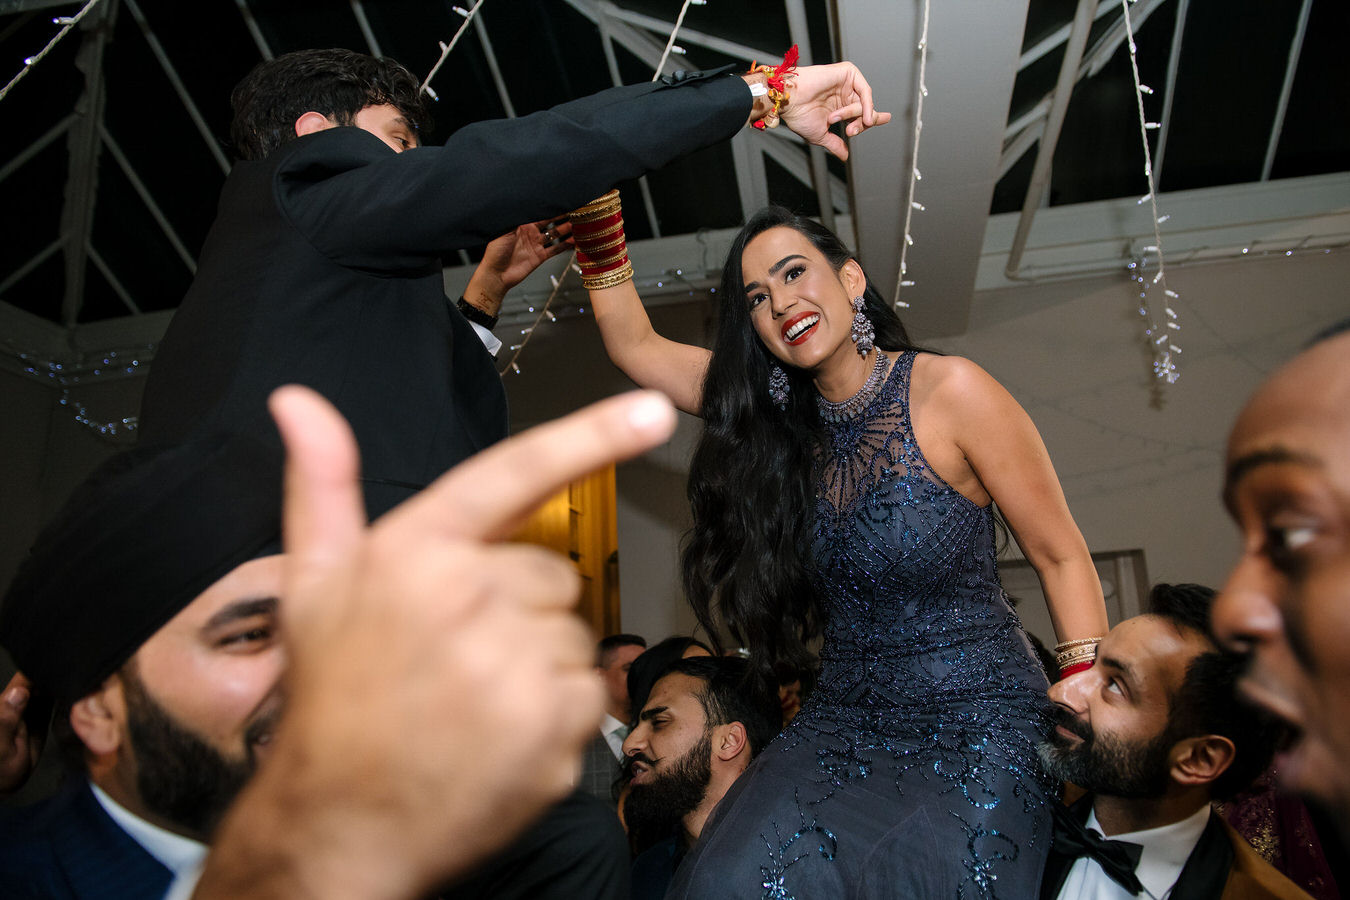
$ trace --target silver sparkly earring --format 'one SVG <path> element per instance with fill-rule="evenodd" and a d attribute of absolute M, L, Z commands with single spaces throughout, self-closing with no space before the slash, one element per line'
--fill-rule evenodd
<path fill-rule="evenodd" d="M 852 321 L 851 336 L 856 345 L 857 352 L 864 357 L 873 349 L 875 338 L 875 329 L 873 324 L 864 312 L 864 295 L 859 295 L 853 299 L 851 304 L 855 314 Z"/>
<path fill-rule="evenodd" d="M 770 372 L 768 383 L 769 395 L 772 401 L 779 410 L 786 410 L 790 388 L 790 384 L 786 372 L 776 363 L 771 363 Z"/>

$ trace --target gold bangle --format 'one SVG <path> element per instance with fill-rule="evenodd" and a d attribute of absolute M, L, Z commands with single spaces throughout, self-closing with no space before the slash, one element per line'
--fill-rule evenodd
<path fill-rule="evenodd" d="M 589 252 L 586 252 L 587 259 L 583 261 L 578 259 L 579 264 L 585 269 L 603 268 L 611 264 L 616 263 L 623 259 L 627 256 L 627 247 L 623 246 L 605 256 L 591 256 Z"/>
<path fill-rule="evenodd" d="M 584 242 L 578 243 L 578 249 L 590 256 L 595 253 L 626 245 L 626 238 L 622 231 L 622 226 L 620 226 L 620 232 L 618 237 L 598 245 L 593 246 L 588 242 Z"/>
<path fill-rule="evenodd" d="M 582 222 L 591 221 L 605 217 L 621 210 L 621 201 L 618 189 L 613 189 L 600 197 L 571 212 L 569 216 L 572 220 Z"/>
<path fill-rule="evenodd" d="M 1095 636 L 1094 638 L 1088 638 L 1065 641 L 1057 643 L 1054 648 L 1055 652 L 1059 652 L 1073 647 L 1091 644 L 1096 645 L 1101 639 Z"/>
<path fill-rule="evenodd" d="M 1056 654 L 1055 659 L 1056 665 L 1061 669 L 1074 664 L 1085 661 L 1095 660 L 1096 655 L 1095 649 L 1089 650 L 1068 651 L 1060 654 Z"/>
<path fill-rule="evenodd" d="M 624 223 L 622 219 L 619 221 L 611 224 L 600 230 L 592 232 L 584 232 L 580 234 L 574 234 L 575 239 L 583 242 L 597 239 L 606 238 L 623 232 L 624 228 Z"/>
<path fill-rule="evenodd" d="M 616 286 L 625 282 L 630 281 L 633 277 L 633 270 L 631 264 L 626 262 L 622 267 L 602 275 L 591 277 L 583 275 L 581 279 L 584 288 L 588 290 L 600 290 Z"/>

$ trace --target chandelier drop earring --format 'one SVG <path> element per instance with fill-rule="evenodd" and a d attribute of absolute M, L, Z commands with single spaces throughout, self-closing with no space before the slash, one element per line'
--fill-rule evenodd
<path fill-rule="evenodd" d="M 785 411 L 789 397 L 790 385 L 786 372 L 776 363 L 771 363 L 768 384 L 769 396 L 776 407 L 781 411 Z"/>
<path fill-rule="evenodd" d="M 851 332 L 852 339 L 860 356 L 864 357 L 873 349 L 875 338 L 875 327 L 864 311 L 864 295 L 859 295 L 853 299 L 851 304 L 855 314 L 852 321 Z"/>

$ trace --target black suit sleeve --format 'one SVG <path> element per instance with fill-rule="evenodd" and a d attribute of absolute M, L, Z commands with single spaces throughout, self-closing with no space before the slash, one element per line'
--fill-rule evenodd
<path fill-rule="evenodd" d="M 672 85 L 663 82 L 616 88 L 521 118 L 479 122 L 458 130 L 443 147 L 427 147 L 396 153 L 376 137 L 357 128 L 339 128 L 300 138 L 277 152 L 289 154 L 277 169 L 274 186 L 280 208 L 322 254 L 344 265 L 375 273 L 421 271 L 451 250 L 485 242 L 522 223 L 560 214 L 590 201 L 619 182 L 662 167 L 678 157 L 729 138 L 744 125 L 753 101 L 744 81 L 732 75 L 690 76 Z"/>

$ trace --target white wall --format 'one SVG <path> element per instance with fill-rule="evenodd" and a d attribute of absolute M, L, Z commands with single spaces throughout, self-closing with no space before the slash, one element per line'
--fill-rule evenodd
<path fill-rule="evenodd" d="M 1094 552 L 1142 548 L 1151 581 L 1194 581 L 1218 586 L 1235 556 L 1236 539 L 1219 500 L 1226 431 L 1257 384 L 1319 329 L 1350 314 L 1350 253 L 1340 253 L 1244 260 L 1169 270 L 1169 282 L 1181 296 L 1175 305 L 1180 317 L 1181 379 L 1173 386 L 1160 386 L 1151 376 L 1132 283 L 1123 278 L 992 291 L 976 296 L 969 333 L 936 343 L 941 349 L 973 358 L 999 379 L 1027 409 L 1046 441 L 1077 522 Z"/>

